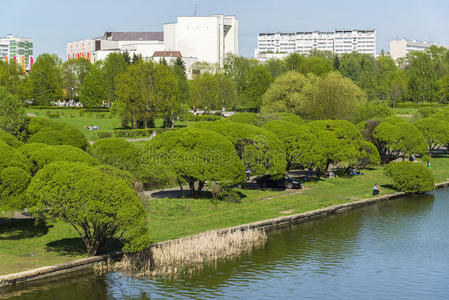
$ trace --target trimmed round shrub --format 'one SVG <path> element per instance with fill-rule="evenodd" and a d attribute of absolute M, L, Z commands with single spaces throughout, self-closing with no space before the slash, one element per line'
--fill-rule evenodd
<path fill-rule="evenodd" d="M 8 167 L 17 167 L 22 169 L 26 171 L 30 170 L 31 166 L 25 157 L 25 156 L 20 153 L 17 149 L 12 147 L 8 145 L 2 141 L 0 141 L 0 170 L 1 170 Z"/>
<path fill-rule="evenodd" d="M 267 114 L 263 115 L 263 119 L 264 123 L 268 122 L 272 120 L 278 120 L 285 121 L 296 124 L 297 125 L 303 125 L 305 122 L 301 117 L 293 113 L 269 113 L 271 114 Z"/>
<path fill-rule="evenodd" d="M 435 185 L 433 173 L 421 163 L 407 162 L 392 162 L 385 167 L 384 172 L 387 176 L 393 178 L 394 186 L 397 190 L 410 193 L 422 193 L 434 190 Z"/>
<path fill-rule="evenodd" d="M 237 113 L 229 117 L 228 119 L 233 122 L 240 123 L 256 125 L 257 121 L 260 117 L 261 116 L 255 113 L 245 112 L 243 113 Z"/>
<path fill-rule="evenodd" d="M 107 138 L 101 140 L 97 142 L 92 146 L 91 151 L 92 155 L 100 161 L 101 163 L 110 165 L 120 169 L 130 171 L 134 171 L 138 167 L 139 149 L 133 144 L 122 139 L 118 138 Z"/>
<path fill-rule="evenodd" d="M 31 179 L 31 177 L 29 173 L 22 169 L 17 167 L 9 167 L 0 171 L 0 194 L 2 197 L 16 196 L 20 194 L 25 190 L 29 183 Z"/>
<path fill-rule="evenodd" d="M 89 165 L 97 165 L 98 163 L 97 159 L 96 159 L 86 152 L 85 152 L 78 148 L 72 146 L 66 145 L 58 145 L 54 146 L 48 146 L 40 149 L 34 152 L 32 159 L 36 165 L 39 170 L 46 165 L 52 163 L 61 161 L 70 162 L 81 162 L 86 163 Z"/>
<path fill-rule="evenodd" d="M 22 142 L 21 142 L 14 137 L 14 136 L 7 132 L 2 130 L 0 130 L 0 141 L 2 141 L 9 145 L 10 146 L 16 148 L 21 146 L 22 144 Z"/>
<path fill-rule="evenodd" d="M 81 131 L 67 124 L 46 119 L 33 118 L 29 126 L 31 134 L 30 138 L 28 139 L 28 143 L 42 143 L 50 145 L 68 145 L 80 148 L 85 150 L 90 146 L 86 138 Z"/>

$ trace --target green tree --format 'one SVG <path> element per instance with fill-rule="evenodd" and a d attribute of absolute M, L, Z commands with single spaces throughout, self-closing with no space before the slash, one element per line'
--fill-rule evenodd
<path fill-rule="evenodd" d="M 104 74 L 104 85 L 106 92 L 107 101 L 111 102 L 115 101 L 117 97 L 116 90 L 116 86 L 118 83 L 117 77 L 121 74 L 126 72 L 128 64 L 127 63 L 121 54 L 113 52 L 109 54 L 103 62 L 102 67 Z"/>
<path fill-rule="evenodd" d="M 19 64 L 18 64 L 13 60 L 8 63 L 6 62 L 0 61 L 0 86 L 5 88 L 8 92 L 14 94 L 21 100 L 29 100 L 32 96 L 32 92 L 30 88 L 30 81 Z"/>
<path fill-rule="evenodd" d="M 262 126 L 262 128 L 267 130 L 276 134 L 283 145 L 284 150 L 285 148 L 286 166 L 286 170 L 289 170 L 293 164 L 298 164 L 302 162 L 300 161 L 301 155 L 300 151 L 303 141 L 303 134 L 301 131 L 301 126 L 286 121 L 278 120 L 272 120 Z"/>
<path fill-rule="evenodd" d="M 412 100 L 416 102 L 424 101 L 431 101 L 435 100 L 437 88 L 437 78 L 432 61 L 430 57 L 427 53 L 416 52 L 412 52 L 407 55 L 408 67 L 407 71 L 409 80 L 408 81 L 408 93 Z"/>
<path fill-rule="evenodd" d="M 189 84 L 187 79 L 186 68 L 185 64 L 181 57 L 177 57 L 177 58 L 175 62 L 172 67 L 173 70 L 176 76 L 178 84 L 178 89 L 180 97 L 180 101 L 182 104 L 186 104 L 189 102 L 190 98 L 190 93 Z"/>
<path fill-rule="evenodd" d="M 265 67 L 260 65 L 261 66 L 256 66 L 250 69 L 248 73 L 246 87 L 243 93 L 244 102 L 244 106 L 248 108 L 255 108 L 259 110 L 262 103 L 262 97 L 270 86 L 273 81 L 273 78 Z"/>
<path fill-rule="evenodd" d="M 289 71 L 299 71 L 300 67 L 303 62 L 305 58 L 305 56 L 297 53 L 291 53 L 291 54 L 287 56 L 284 60 L 285 61 L 286 69 Z"/>
<path fill-rule="evenodd" d="M 287 68 L 285 63 L 284 60 L 276 59 L 271 59 L 267 61 L 266 62 L 264 65 L 270 73 L 273 79 L 275 79 L 279 76 L 287 72 Z"/>
<path fill-rule="evenodd" d="M 132 127 L 136 127 L 138 122 L 142 123 L 146 129 L 156 117 L 160 116 L 165 117 L 171 120 L 173 116 L 178 110 L 180 103 L 179 98 L 178 83 L 175 75 L 168 66 L 151 62 L 143 62 L 143 61 L 136 65 L 131 65 L 126 73 L 121 74 L 118 78 L 117 83 L 117 93 L 119 100 L 116 104 L 115 109 L 123 120 L 127 120 L 131 121 Z"/>
<path fill-rule="evenodd" d="M 85 107 L 97 107 L 101 106 L 102 102 L 106 100 L 107 95 L 107 91 L 104 85 L 104 73 L 99 67 L 94 65 L 91 69 L 89 73 L 86 77 L 81 87 L 80 92 L 80 100 Z"/>
<path fill-rule="evenodd" d="M 42 105 L 49 105 L 51 101 L 55 101 L 62 98 L 63 94 L 62 87 L 62 82 L 61 71 L 58 64 L 58 60 L 53 56 L 49 54 L 42 54 L 37 59 L 29 73 L 33 91 L 33 104 Z"/>
<path fill-rule="evenodd" d="M 236 123 L 226 120 L 211 122 L 198 122 L 191 125 L 197 128 L 211 130 L 216 132 L 224 136 L 232 143 L 244 165 L 250 168 L 253 174 L 260 175 L 266 174 L 279 175 L 284 174 L 286 165 L 285 152 L 281 143 L 276 135 L 271 132 L 253 125 L 240 123 Z"/>
<path fill-rule="evenodd" d="M 220 110 L 226 107 L 230 108 L 237 105 L 237 97 L 234 85 L 230 77 L 222 73 L 211 74 L 206 72 L 198 76 L 190 82 L 190 88 L 191 104 L 206 111 L 213 110 Z"/>
<path fill-rule="evenodd" d="M 331 64 L 330 60 L 325 57 L 311 56 L 303 59 L 297 70 L 302 73 L 305 74 L 312 73 L 316 75 L 321 76 L 333 70 L 332 64 Z"/>
<path fill-rule="evenodd" d="M 366 94 L 350 80 L 344 77 L 337 72 L 330 72 L 322 78 L 317 78 L 310 84 L 305 87 L 303 91 L 304 97 L 300 107 L 302 117 L 314 120 L 325 119 L 330 119 L 351 120 L 358 107 L 366 102 Z"/>
<path fill-rule="evenodd" d="M 288 112 L 297 114 L 301 114 L 301 104 L 303 101 L 303 90 L 306 85 L 310 83 L 310 80 L 302 74 L 297 72 L 287 72 L 277 78 L 263 96 L 263 103 L 261 109 L 261 113 L 264 114 L 278 112 Z"/>
<path fill-rule="evenodd" d="M 414 121 L 414 125 L 423 135 L 428 147 L 428 151 L 427 152 L 430 157 L 432 156 L 432 151 L 433 151 L 441 147 L 441 146 L 449 144 L 449 122 L 430 118 L 425 118 L 427 119 L 422 119 L 415 122 Z"/>
<path fill-rule="evenodd" d="M 28 134 L 27 129 L 28 120 L 25 113 L 25 109 L 23 104 L 16 96 L 11 94 L 7 92 L 5 88 L 0 86 L 0 130 L 3 130 L 15 136 L 21 140 L 25 140 Z"/>
<path fill-rule="evenodd" d="M 448 103 L 449 101 L 449 74 L 448 74 L 439 79 L 438 82 L 438 97 L 441 103 Z"/>
<path fill-rule="evenodd" d="M 95 255 L 102 252 L 107 240 L 113 237 L 120 239 L 125 243 L 123 250 L 129 252 L 142 250 L 149 246 L 149 237 L 146 225 L 146 217 L 143 205 L 132 187 L 132 183 L 118 176 L 112 175 L 97 167 L 93 167 L 80 163 L 59 162 L 47 166 L 38 172 L 32 180 L 27 190 L 27 196 L 34 211 L 49 217 L 63 220 L 71 225 L 77 232 L 85 244 L 88 256 Z"/>
<path fill-rule="evenodd" d="M 77 99 L 80 94 L 80 90 L 88 74 L 92 67 L 90 61 L 84 58 L 79 58 L 75 59 L 71 59 L 63 63 L 61 70 L 63 85 L 67 96 L 71 99 Z"/>
<path fill-rule="evenodd" d="M 237 56 L 230 53 L 226 55 L 223 64 L 223 69 L 225 74 L 230 78 L 234 85 L 235 91 L 239 98 L 244 98 L 244 93 L 247 87 L 248 79 L 249 74 L 250 70 L 258 64 L 257 60 L 244 58 L 244 57 Z"/>
<path fill-rule="evenodd" d="M 215 181 L 227 186 L 230 186 L 244 181 L 244 167 L 237 154 L 231 142 L 221 135 L 215 132 L 196 128 L 187 128 L 174 131 L 168 131 L 155 137 L 151 143 L 151 152 L 153 155 L 153 160 L 161 160 L 170 166 L 179 178 L 185 180 L 189 185 L 192 196 L 198 196 L 203 188 L 206 181 Z"/>
<path fill-rule="evenodd" d="M 393 118 L 388 118 L 379 124 L 373 131 L 373 142 L 376 146 L 381 157 L 382 164 L 386 164 L 402 156 L 403 160 L 407 156 L 414 154 L 425 154 L 427 147 L 427 145 L 421 132 L 413 125 L 399 119 Z"/>
<path fill-rule="evenodd" d="M 433 173 L 421 163 L 405 162 L 394 162 L 389 164 L 385 167 L 384 172 L 387 176 L 393 178 L 394 186 L 397 190 L 409 193 L 422 193 L 434 190 L 435 186 Z"/>

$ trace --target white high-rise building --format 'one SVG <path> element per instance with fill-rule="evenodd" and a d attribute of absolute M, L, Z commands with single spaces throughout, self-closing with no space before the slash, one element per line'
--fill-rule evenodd
<path fill-rule="evenodd" d="M 213 15 L 202 17 L 178 17 L 176 23 L 164 24 L 164 39 L 166 51 L 179 51 L 183 57 L 188 57 L 195 58 L 199 61 L 222 65 L 225 55 L 229 53 L 238 55 L 238 20 L 235 16 Z"/>
<path fill-rule="evenodd" d="M 360 53 L 369 54 L 374 56 L 376 53 L 376 33 L 375 29 L 363 30 L 352 29 L 354 30 L 338 30 L 322 32 L 323 31 L 314 31 L 290 33 L 259 33 L 258 38 L 258 47 L 255 51 L 255 57 L 260 60 L 264 60 L 272 58 L 281 58 L 286 56 L 291 53 L 308 54 L 313 50 L 328 51 L 337 54 L 356 52 Z"/>
<path fill-rule="evenodd" d="M 433 45 L 439 47 L 444 47 L 448 49 L 449 49 L 449 46 L 443 46 L 437 43 L 430 43 L 426 41 L 422 42 L 414 40 L 412 41 L 404 39 L 399 39 L 401 40 L 394 40 L 390 41 L 390 54 L 393 59 L 396 60 L 396 59 L 405 57 L 408 53 L 415 51 L 422 52 L 426 50 L 428 48 Z"/>
<path fill-rule="evenodd" d="M 0 60 L 8 62 L 14 60 L 22 67 L 24 72 L 30 70 L 33 64 L 33 40 L 29 38 L 24 38 L 18 37 L 11 35 L 7 35 L 7 36 L 0 38 Z"/>

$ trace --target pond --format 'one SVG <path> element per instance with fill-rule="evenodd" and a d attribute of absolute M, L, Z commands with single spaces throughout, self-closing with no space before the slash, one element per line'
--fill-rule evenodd
<path fill-rule="evenodd" d="M 88 271 L 0 290 L 0 298 L 21 299 L 148 299 L 167 298 L 204 299 L 208 298 L 241 299 L 289 298 L 296 299 L 415 299 L 449 299 L 449 188 L 420 196 L 410 196 L 350 211 L 343 214 L 277 230 L 269 233 L 269 240 L 265 247 L 255 250 L 251 254 L 205 267 L 196 274 L 175 279 L 149 279 L 143 280 L 125 276 L 120 273 L 111 273 L 100 276 Z"/>

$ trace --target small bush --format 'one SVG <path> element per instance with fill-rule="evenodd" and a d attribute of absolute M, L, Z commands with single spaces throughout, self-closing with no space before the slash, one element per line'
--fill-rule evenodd
<path fill-rule="evenodd" d="M 97 132 L 97 137 L 100 139 L 110 138 L 113 137 L 113 132 Z"/>
<path fill-rule="evenodd" d="M 32 118 L 30 122 L 29 128 L 30 132 L 30 137 L 27 142 L 30 143 L 42 143 L 50 145 L 68 145 L 80 148 L 85 151 L 89 146 L 89 144 L 86 138 L 81 131 L 67 124 L 47 119 L 36 118 Z"/>
<path fill-rule="evenodd" d="M 238 113 L 233 115 L 229 117 L 229 120 L 233 122 L 240 123 L 255 125 L 260 117 L 261 116 L 255 113 L 246 112 L 244 113 Z"/>
<path fill-rule="evenodd" d="M 425 108 L 418 109 L 414 116 L 415 119 L 423 119 L 428 117 L 433 114 L 438 112 L 440 109 L 436 107 L 423 107 Z"/>
<path fill-rule="evenodd" d="M 97 159 L 96 159 L 87 153 L 76 147 L 71 146 L 67 145 L 57 145 L 53 146 L 48 146 L 34 152 L 32 159 L 39 169 L 43 168 L 44 166 L 54 162 L 58 162 L 62 161 L 67 162 L 79 162 L 86 163 L 89 165 L 97 165 L 98 163 Z"/>
<path fill-rule="evenodd" d="M 17 167 L 9 167 L 4 169 L 0 173 L 0 193 L 1 197 L 17 196 L 23 192 L 29 184 L 31 177 L 29 173 L 22 169 Z"/>
<path fill-rule="evenodd" d="M 217 115 L 194 115 L 190 113 L 188 113 L 183 117 L 184 121 L 196 122 L 205 121 L 215 121 L 221 119 L 221 117 Z"/>
<path fill-rule="evenodd" d="M 132 171 L 136 170 L 139 156 L 139 149 L 133 144 L 122 139 L 116 138 L 106 138 L 108 139 L 103 139 L 95 143 L 92 147 L 91 151 L 93 156 L 98 159 L 101 163 L 110 165 L 118 168 L 123 170 Z"/>
<path fill-rule="evenodd" d="M 397 190 L 410 193 L 421 193 L 428 192 L 433 190 L 435 185 L 433 173 L 421 163 L 405 162 L 394 162 L 387 165 L 384 170 L 385 174 L 393 179 L 394 186 Z"/>
<path fill-rule="evenodd" d="M 61 113 L 57 111 L 47 111 L 46 114 L 49 118 L 53 118 L 58 119 L 61 117 Z"/>
<path fill-rule="evenodd" d="M 10 167 L 17 167 L 23 169 L 23 170 L 28 171 L 32 168 L 30 164 L 22 153 L 20 153 L 17 149 L 10 146 L 0 140 L 0 170 Z"/>
<path fill-rule="evenodd" d="M 8 145 L 12 147 L 17 148 L 21 146 L 22 144 L 22 142 L 21 142 L 14 137 L 14 136 L 7 132 L 2 130 L 0 130 L 0 141 L 2 141 L 6 143 Z"/>

